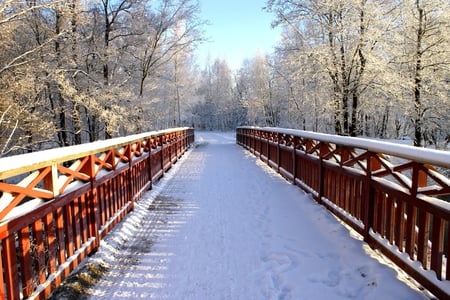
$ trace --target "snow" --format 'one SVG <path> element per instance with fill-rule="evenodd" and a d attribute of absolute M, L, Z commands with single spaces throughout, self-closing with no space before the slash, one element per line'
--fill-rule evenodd
<path fill-rule="evenodd" d="M 302 136 L 303 137 L 335 144 L 353 147 L 361 149 L 366 149 L 372 152 L 392 155 L 428 164 L 432 164 L 448 168 L 450 168 L 450 152 L 441 150 L 430 149 L 426 148 L 414 147 L 402 144 L 370 139 L 368 138 L 359 138 L 342 136 L 306 131 L 291 129 L 287 129 L 272 127 L 265 127 L 261 128 L 257 127 L 241 127 L 253 129 L 266 130 L 283 134 Z"/>
<path fill-rule="evenodd" d="M 143 140 L 151 136 L 174 132 L 180 130 L 185 130 L 189 127 L 182 127 L 165 130 L 149 132 L 104 140 L 100 140 L 90 143 L 50 149 L 41 151 L 6 157 L 0 157 L 0 179 L 6 178 L 22 174 L 26 170 L 34 170 L 60 162 L 74 159 L 89 155 L 103 152 L 112 148 L 117 148 Z"/>
<path fill-rule="evenodd" d="M 108 271 L 95 286 L 88 289 L 89 299 L 336 299 L 429 299 L 408 278 L 366 245 L 356 233 L 350 231 L 321 206 L 315 203 L 310 196 L 288 182 L 235 143 L 234 134 L 196 132 L 196 147 L 188 152 L 135 206 L 135 210 L 104 239 L 98 252 L 87 261 L 107 266 Z"/>

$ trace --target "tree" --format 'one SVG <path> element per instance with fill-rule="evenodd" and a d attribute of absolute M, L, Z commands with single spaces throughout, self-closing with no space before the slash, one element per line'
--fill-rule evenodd
<path fill-rule="evenodd" d="M 148 0 L 98 1 L 85 2 L 77 0 L 57 1 L 28 0 L 24 1 L 3 1 L 0 6 L 0 86 L 2 90 L 0 108 L 2 127 L 0 131 L 0 147 L 3 153 L 17 151 L 33 151 L 42 147 L 63 146 L 151 129 L 151 123 L 145 111 L 137 109 L 155 101 L 159 94 L 165 94 L 165 82 L 176 81 L 178 124 L 182 118 L 181 109 L 182 89 L 180 85 L 183 81 L 181 69 L 182 61 L 192 53 L 197 42 L 201 41 L 201 27 L 203 23 L 196 15 L 198 6 L 194 0 L 170 0 L 154 2 Z M 142 91 L 142 97 L 146 91 L 146 99 L 139 97 L 136 83 L 141 78 L 139 54 L 150 48 L 141 40 L 154 36 L 155 32 L 161 35 L 148 70 L 155 87 Z M 175 78 L 163 79 L 164 72 L 175 65 L 177 70 Z M 158 30 L 148 24 L 161 25 Z M 168 110 L 164 103 L 160 110 Z M 170 106 L 174 103 L 172 96 Z M 136 122 L 140 118 L 142 122 Z"/>
<path fill-rule="evenodd" d="M 334 111 L 334 131 L 339 134 L 356 136 L 360 131 L 359 117 L 362 94 L 370 82 L 366 77 L 367 64 L 371 62 L 369 58 L 376 45 L 378 36 L 377 29 L 373 24 L 376 19 L 375 12 L 380 11 L 376 8 L 374 1 L 364 0 L 342 1 L 298 1 L 270 0 L 266 9 L 274 13 L 276 17 L 274 25 L 282 25 L 295 35 L 299 46 L 293 49 L 286 48 L 285 51 L 294 51 L 310 60 L 319 68 L 316 72 L 324 72 L 329 76 L 330 97 Z"/>
<path fill-rule="evenodd" d="M 160 6 L 154 11 L 148 11 L 148 15 L 144 15 L 142 32 L 146 32 L 140 37 L 141 44 L 132 49 L 134 56 L 139 62 L 140 79 L 139 84 L 139 97 L 144 95 L 145 82 L 150 75 L 154 75 L 160 67 L 168 63 L 179 53 L 193 47 L 197 43 L 203 41 L 201 26 L 205 23 L 198 18 L 199 8 L 197 1 L 187 0 L 165 0 L 160 2 Z"/>
<path fill-rule="evenodd" d="M 7 1 L 0 4 L 0 87 L 2 91 L 0 98 L 0 112 L 2 123 L 0 142 L 0 147 L 2 155 L 19 151 L 30 151 L 50 143 L 55 130 L 53 124 L 47 120 L 53 119 L 50 111 L 46 110 L 45 85 L 46 78 L 45 74 L 46 64 L 43 53 L 49 50 L 51 46 L 59 36 L 52 33 L 49 29 L 48 23 L 41 22 L 36 18 L 51 11 L 55 2 L 49 1 L 41 3 L 29 1 L 23 2 Z M 30 23 L 34 26 L 29 27 Z"/>
<path fill-rule="evenodd" d="M 245 61 L 238 74 L 241 90 L 245 89 L 246 94 L 245 96 L 248 120 L 249 124 L 264 126 L 278 126 L 280 123 L 280 103 L 281 99 L 275 99 L 274 94 L 275 77 L 272 70 L 268 55 L 256 54 L 254 58 Z"/>
<path fill-rule="evenodd" d="M 450 60 L 449 15 L 450 4 L 446 1 L 437 0 L 433 1 L 414 0 L 404 2 L 404 9 L 409 14 L 405 16 L 401 38 L 404 42 L 405 53 L 398 59 L 405 62 L 412 79 L 413 99 L 414 112 L 412 116 L 412 121 L 414 129 L 414 146 L 424 146 L 424 139 L 436 139 L 434 130 L 443 131 L 444 135 L 448 134 L 447 126 L 442 128 L 440 123 L 447 118 L 441 118 L 439 112 L 448 105 L 448 84 Z M 444 122 L 444 126 L 449 124 Z"/>
<path fill-rule="evenodd" d="M 422 145 L 424 140 L 436 144 L 448 135 L 448 118 L 444 117 L 442 112 L 447 113 L 449 83 L 449 2 L 441 0 L 379 1 L 366 0 L 344 1 L 302 1 L 268 0 L 266 9 L 275 15 L 274 26 L 284 26 L 284 39 L 276 55 L 278 63 L 274 66 L 277 72 L 286 82 L 286 97 L 298 107 L 307 103 L 316 107 L 318 91 L 322 90 L 321 98 L 329 99 L 320 106 L 334 110 L 334 133 L 356 135 L 362 134 L 383 137 L 389 136 L 412 135 L 416 145 Z M 314 101 L 300 101 L 312 97 Z M 299 119 L 304 119 L 300 114 Z"/>
<path fill-rule="evenodd" d="M 233 120 L 234 120 L 233 114 L 234 110 L 233 101 L 233 83 L 232 74 L 227 62 L 223 60 L 216 59 L 212 64 L 207 65 L 202 72 L 201 81 L 198 90 L 198 94 L 203 100 L 194 107 L 194 114 L 199 122 L 198 127 L 211 130 L 222 130 L 234 128 Z"/>

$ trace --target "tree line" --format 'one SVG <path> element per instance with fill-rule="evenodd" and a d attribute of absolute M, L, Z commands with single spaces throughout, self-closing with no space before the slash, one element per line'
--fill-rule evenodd
<path fill-rule="evenodd" d="M 321 126 L 328 125 L 324 130 L 355 137 L 361 135 L 398 138 L 402 136 L 412 137 L 415 147 L 427 144 L 437 144 L 450 138 L 449 120 L 450 72 L 450 2 L 443 0 L 372 1 L 371 0 L 321 1 L 310 0 L 298 1 L 269 0 L 266 9 L 275 15 L 274 24 L 286 27 L 281 53 L 275 64 L 293 89 L 292 102 L 308 114 L 305 124 L 315 124 L 311 116 L 322 115 Z"/>
<path fill-rule="evenodd" d="M 72 145 L 148 130 L 155 127 L 169 127 L 179 123 L 177 107 L 171 94 L 177 93 L 181 67 L 192 54 L 196 45 L 203 40 L 203 22 L 199 17 L 199 4 L 193 0 L 163 0 L 159 1 L 143 0 L 5 0 L 0 2 L 0 148 L 0 155 L 22 152 L 29 152 L 45 148 Z M 167 111 L 162 106 L 174 107 Z"/>
<path fill-rule="evenodd" d="M 52 146 L 64 146 L 133 133 L 176 126 L 190 126 L 210 130 L 228 130 L 240 125 L 281 126 L 343 135 L 411 139 L 416 146 L 433 145 L 444 148 L 450 140 L 450 3 L 445 0 L 344 0 L 267 0 L 264 9 L 273 16 L 273 26 L 281 27 L 283 33 L 273 53 L 259 53 L 243 62 L 239 69 L 233 71 L 225 60 L 216 59 L 201 66 L 196 65 L 195 49 L 198 44 L 207 41 L 204 32 L 207 22 L 199 17 L 200 7 L 196 0 L 126 0 L 14 1 L 0 1 L 0 83 L 2 92 L 0 102 L 0 155 L 21 151 L 32 151 Z"/>
<path fill-rule="evenodd" d="M 443 149 L 450 141 L 450 2 L 443 0 L 374 1 L 370 0 L 304 0 L 300 1 L 268 0 L 265 9 L 274 15 L 273 26 L 281 26 L 284 32 L 275 52 L 269 55 L 258 55 L 244 63 L 234 75 L 228 75 L 229 80 L 234 80 L 231 93 L 234 107 L 228 114 L 234 114 L 236 124 L 288 127 L 351 136 L 365 136 L 383 138 L 408 138 L 416 146 L 434 145 Z M 203 105 L 210 110 L 213 106 L 206 96 Z M 218 113 L 216 118 L 223 119 L 227 114 Z M 224 110 L 224 105 L 216 105 L 217 111 Z M 222 95 L 230 93 L 225 86 Z M 218 120 L 217 124 L 225 123 Z"/>

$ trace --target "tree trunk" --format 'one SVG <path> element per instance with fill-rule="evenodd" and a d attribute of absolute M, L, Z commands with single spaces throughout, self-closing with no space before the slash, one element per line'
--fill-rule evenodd
<path fill-rule="evenodd" d="M 422 72 L 423 68 L 422 63 L 422 41 L 424 33 L 424 13 L 423 8 L 420 7 L 420 0 L 416 0 L 416 3 L 419 15 L 418 18 L 417 38 L 416 53 L 415 69 L 414 88 L 414 102 L 415 116 L 413 121 L 414 125 L 414 145 L 419 147 L 423 146 L 423 134 L 422 125 L 423 111 L 421 95 L 422 89 Z"/>
<path fill-rule="evenodd" d="M 359 131 L 359 127 L 357 115 L 358 103 L 358 97 L 356 93 L 353 93 L 352 102 L 351 122 L 350 124 L 349 131 L 350 136 L 355 137 L 358 135 Z"/>

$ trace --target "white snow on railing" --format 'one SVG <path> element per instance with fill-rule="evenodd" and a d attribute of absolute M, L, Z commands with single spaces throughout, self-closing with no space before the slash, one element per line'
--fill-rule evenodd
<path fill-rule="evenodd" d="M 338 145 L 346 146 L 363 149 L 377 153 L 382 153 L 400 157 L 413 160 L 418 162 L 431 164 L 440 166 L 450 168 L 450 152 L 446 151 L 422 148 L 382 141 L 376 141 L 371 139 L 365 138 L 341 136 L 314 132 L 290 129 L 270 127 L 248 127 L 244 126 L 239 128 L 260 130 L 264 131 L 296 136 L 331 143 Z"/>
<path fill-rule="evenodd" d="M 189 129 L 189 127 L 183 127 L 181 128 L 175 128 L 166 130 L 149 132 L 99 141 L 78 145 L 51 149 L 30 153 L 1 158 L 0 159 L 0 180 L 6 178 L 21 174 L 23 169 L 34 170 L 48 166 L 56 163 L 106 151 L 112 148 L 119 148 L 122 146 L 140 141 L 146 138 L 166 133 L 171 133 L 176 131 Z"/>

